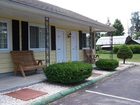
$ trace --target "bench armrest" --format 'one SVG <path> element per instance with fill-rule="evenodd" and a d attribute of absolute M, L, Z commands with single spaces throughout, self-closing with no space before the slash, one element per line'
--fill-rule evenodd
<path fill-rule="evenodd" d="M 37 59 L 36 58 L 37 65 L 43 65 L 43 61 L 45 60 Z"/>

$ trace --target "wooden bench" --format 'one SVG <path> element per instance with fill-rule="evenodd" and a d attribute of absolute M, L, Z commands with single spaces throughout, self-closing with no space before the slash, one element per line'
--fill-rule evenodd
<path fill-rule="evenodd" d="M 25 76 L 25 71 L 28 71 L 33 70 L 37 71 L 37 69 L 42 69 L 44 66 L 42 62 L 42 60 L 35 60 L 33 53 L 33 51 L 11 51 L 10 54 L 11 52 L 11 56 L 14 64 L 15 70 L 14 68 L 15 72 L 15 75 L 19 70 L 22 74 L 24 78 Z"/>
<path fill-rule="evenodd" d="M 92 53 L 94 52 L 90 49 L 85 49 L 83 50 L 84 54 L 84 61 L 88 63 L 95 63 L 95 61 L 99 59 L 99 55 L 96 55 Z"/>

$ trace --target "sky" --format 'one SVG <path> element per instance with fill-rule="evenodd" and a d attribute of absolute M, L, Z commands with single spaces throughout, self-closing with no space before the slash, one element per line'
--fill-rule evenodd
<path fill-rule="evenodd" d="M 140 0 L 39 0 L 61 7 L 65 9 L 71 10 L 80 14 L 86 16 L 90 18 L 98 21 L 105 24 L 107 23 L 107 21 L 108 17 L 112 25 L 114 23 L 115 19 L 119 19 L 123 25 L 125 30 L 126 35 L 128 31 L 128 29 L 131 25 L 131 20 L 130 22 L 131 17 L 131 13 L 133 12 L 140 11 Z"/>

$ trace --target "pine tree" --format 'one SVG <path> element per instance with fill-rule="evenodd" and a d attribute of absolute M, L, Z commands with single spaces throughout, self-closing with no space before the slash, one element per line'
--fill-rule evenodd
<path fill-rule="evenodd" d="M 113 25 L 113 26 L 116 30 L 117 31 L 113 32 L 113 36 L 117 36 L 124 35 L 124 28 L 120 20 L 118 19 L 116 19 Z"/>

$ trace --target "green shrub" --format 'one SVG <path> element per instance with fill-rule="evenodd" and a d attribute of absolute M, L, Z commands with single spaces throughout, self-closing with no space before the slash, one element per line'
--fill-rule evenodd
<path fill-rule="evenodd" d="M 140 45 L 128 45 L 128 47 L 132 50 L 133 54 L 140 54 Z"/>
<path fill-rule="evenodd" d="M 133 57 L 133 53 L 131 49 L 126 45 L 122 45 L 119 49 L 117 55 L 118 58 L 123 59 L 123 63 L 125 64 L 125 60 L 129 58 L 132 58 Z"/>
<path fill-rule="evenodd" d="M 132 50 L 133 54 L 140 54 L 140 45 L 133 44 L 129 45 L 126 45 Z M 119 49 L 121 46 L 122 45 L 116 45 L 118 46 L 114 46 L 113 51 L 115 53 L 117 53 Z"/>
<path fill-rule="evenodd" d="M 81 82 L 83 81 L 90 76 L 91 76 L 92 72 L 92 66 L 93 65 L 82 62 L 70 62 L 66 63 L 63 63 L 53 64 L 47 67 L 44 71 L 45 74 L 48 80 L 48 81 L 53 82 L 61 83 L 66 84 Z"/>
<path fill-rule="evenodd" d="M 100 59 L 95 63 L 97 67 L 97 68 L 105 70 L 109 70 L 110 71 L 115 70 L 115 68 L 117 68 L 119 64 L 120 63 L 116 60 L 112 59 Z"/>
<path fill-rule="evenodd" d="M 120 47 L 120 45 L 117 45 L 113 47 L 113 52 L 116 53 L 117 53 Z"/>

